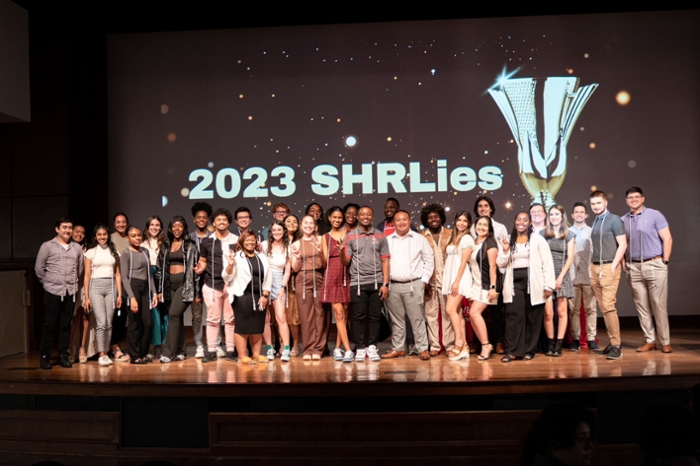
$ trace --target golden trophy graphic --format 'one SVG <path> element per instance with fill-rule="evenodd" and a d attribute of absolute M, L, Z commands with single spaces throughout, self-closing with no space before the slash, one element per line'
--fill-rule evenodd
<path fill-rule="evenodd" d="M 520 177 L 525 187 L 536 202 L 541 202 L 546 208 L 555 204 L 555 197 L 565 180 L 567 168 L 567 145 L 575 124 L 584 106 L 599 84 L 595 84 L 579 87 L 579 79 L 575 77 L 548 77 L 546 78 L 504 78 L 488 91 L 495 101 L 504 116 L 518 147 L 518 160 Z M 542 121 L 543 135 L 544 142 L 541 149 L 537 132 L 537 121 L 540 117 Z M 536 100 L 542 100 L 541 115 L 537 113 Z M 542 89 L 538 96 L 538 83 Z"/>

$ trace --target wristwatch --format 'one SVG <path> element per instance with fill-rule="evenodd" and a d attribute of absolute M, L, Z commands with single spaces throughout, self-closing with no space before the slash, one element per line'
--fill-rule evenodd
<path fill-rule="evenodd" d="M 383 283 L 382 286 L 385 287 L 389 287 L 389 283 Z"/>
<path fill-rule="evenodd" d="M 262 298 L 263 297 L 267 299 L 269 299 L 269 295 L 270 297 L 269 293 L 267 294 L 262 294 Z"/>

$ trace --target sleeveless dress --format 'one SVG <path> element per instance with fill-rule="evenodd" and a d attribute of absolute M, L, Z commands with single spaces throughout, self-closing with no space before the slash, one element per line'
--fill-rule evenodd
<path fill-rule="evenodd" d="M 442 285 L 442 295 L 450 295 L 452 285 L 457 278 L 462 259 L 462 252 L 466 249 L 474 249 L 475 244 L 473 239 L 469 234 L 465 234 L 461 239 L 459 245 L 456 246 L 451 244 L 446 247 L 446 258 L 444 268 Z M 470 298 L 472 293 L 472 285 L 473 279 L 471 269 L 468 261 L 459 284 L 459 294 L 466 298 Z"/>
<path fill-rule="evenodd" d="M 567 258 L 567 243 L 577 236 L 572 231 L 568 230 L 566 238 L 546 238 L 544 229 L 539 232 L 545 239 L 548 242 L 552 256 L 555 272 L 555 279 L 560 275 Z M 561 288 L 556 294 L 557 297 L 574 298 L 574 291 L 569 272 L 564 277 Z"/>
<path fill-rule="evenodd" d="M 487 254 L 488 249 L 497 248 L 497 244 L 493 237 L 489 236 L 481 243 L 475 246 L 472 252 L 469 262 L 471 268 L 473 280 L 472 295 L 472 300 L 478 301 L 486 304 L 493 305 L 498 301 L 488 301 L 488 292 L 490 284 L 489 265 Z M 485 248 L 483 252 L 481 248 Z"/>
<path fill-rule="evenodd" d="M 321 298 L 323 303 L 350 303 L 350 281 L 347 267 L 343 266 L 340 260 L 340 254 L 337 248 L 339 242 L 332 237 L 328 232 L 323 237 L 323 241 L 327 244 L 329 255 L 328 262 L 324 276 L 322 294 Z"/>

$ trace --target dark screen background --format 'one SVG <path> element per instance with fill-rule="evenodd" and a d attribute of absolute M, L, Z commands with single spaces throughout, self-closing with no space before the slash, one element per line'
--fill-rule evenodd
<path fill-rule="evenodd" d="M 517 147 L 504 117 L 488 91 L 504 71 L 516 78 L 576 76 L 582 85 L 599 84 L 581 112 L 568 144 L 567 178 L 555 199 L 569 211 L 575 201 L 586 201 L 594 186 L 610 195 L 609 209 L 620 216 L 625 213 L 624 191 L 632 185 L 643 187 L 647 206 L 661 210 L 668 218 L 674 238 L 669 295 L 670 314 L 695 314 L 687 305 L 697 280 L 698 244 L 692 233 L 698 231 L 699 122 L 700 39 L 696 33 L 700 13 L 691 11 L 308 26 L 112 35 L 108 37 L 109 123 L 109 212 L 125 211 L 135 225 L 142 226 L 149 215 L 159 215 L 166 224 L 175 213 L 189 218 L 197 186 L 212 190 L 210 204 L 233 211 L 243 204 L 253 211 L 253 227 L 260 230 L 269 222 L 271 205 L 285 201 L 298 216 L 313 201 L 327 208 L 352 202 L 374 206 L 376 223 L 380 222 L 386 197 L 396 197 L 418 225 L 420 209 L 427 203 L 440 202 L 447 207 L 448 224 L 459 210 L 472 211 L 475 198 L 484 192 L 496 202 L 495 218 L 511 228 L 516 213 L 533 202 L 518 174 Z M 407 173 L 416 161 L 421 169 L 402 179 L 407 192 L 378 192 L 377 171 L 386 163 L 403 165 Z M 313 169 L 324 164 L 337 167 L 339 188 L 314 192 Z M 460 167 L 470 167 L 476 175 L 476 187 L 462 192 L 452 188 L 449 176 Z M 366 194 L 357 183 L 353 193 L 343 189 L 342 165 L 348 165 L 354 174 L 360 174 L 367 163 Z M 626 283 L 621 283 L 618 296 L 621 315 L 636 315 Z M 281 165 L 293 171 L 294 190 L 272 174 Z M 261 190 L 245 198 L 246 190 L 262 174 L 269 176 Z M 423 192 L 410 188 L 413 184 L 436 183 L 435 189 Z M 241 187 L 236 197 L 231 182 L 239 174 Z M 622 91 L 631 97 L 625 106 L 616 100 Z M 501 175 L 484 177 L 478 184 L 481 169 Z M 191 174 L 210 172 L 211 182 Z M 438 173 L 446 173 L 447 187 L 441 186 Z M 274 188 L 288 189 L 282 198 Z"/>

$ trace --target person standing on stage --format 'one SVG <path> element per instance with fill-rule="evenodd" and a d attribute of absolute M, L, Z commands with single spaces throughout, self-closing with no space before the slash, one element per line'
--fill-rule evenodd
<path fill-rule="evenodd" d="M 235 250 L 229 248 L 224 258 L 224 266 L 222 275 L 227 287 L 227 301 L 231 307 L 235 299 L 235 344 L 239 357 L 238 361 L 243 364 L 268 363 L 268 358 L 260 354 L 267 307 L 269 303 L 272 277 L 266 254 L 257 252 L 258 241 L 254 233 L 244 230 L 239 239 Z M 253 353 L 248 357 L 247 350 L 248 343 Z M 232 352 L 227 354 L 227 359 L 232 358 Z"/>
<path fill-rule="evenodd" d="M 41 353 L 40 368 L 44 370 L 51 370 L 50 354 L 53 344 L 54 335 L 58 326 L 58 365 L 67 368 L 73 367 L 69 357 L 69 345 L 71 322 L 79 288 L 79 280 L 83 272 L 84 265 L 82 248 L 76 243 L 71 242 L 73 225 L 71 220 L 66 218 L 59 218 L 55 224 L 56 237 L 43 243 L 38 252 L 35 264 L 35 274 L 44 287 L 44 321 L 40 349 Z"/>
<path fill-rule="evenodd" d="M 291 261 L 292 269 L 296 274 L 296 297 L 303 343 L 303 360 L 320 360 L 326 348 L 327 336 L 325 329 L 325 311 L 322 304 L 323 273 L 326 266 L 326 259 L 323 253 L 322 244 L 322 237 L 318 235 L 316 230 L 317 226 L 315 219 L 309 215 L 302 217 L 301 228 L 303 236 L 291 245 Z"/>
<path fill-rule="evenodd" d="M 212 213 L 212 222 L 215 228 L 215 234 L 201 242 L 199 260 L 195 269 L 196 273 L 200 275 L 202 294 L 207 311 L 206 332 L 208 350 L 201 362 L 209 362 L 217 359 L 217 339 L 220 329 L 220 324 L 223 316 L 224 322 L 226 345 L 225 359 L 235 360 L 233 355 L 235 350 L 234 335 L 234 316 L 230 301 L 226 297 L 224 280 L 222 276 L 224 255 L 228 255 L 230 249 L 235 249 L 238 237 L 228 230 L 234 216 L 226 209 L 220 208 Z"/>
<path fill-rule="evenodd" d="M 120 270 L 120 257 L 114 245 L 109 238 L 107 226 L 102 224 L 97 224 L 94 230 L 93 238 L 84 256 L 85 274 L 84 278 L 85 304 L 86 311 L 92 313 L 96 322 L 96 345 L 100 355 L 98 362 L 100 366 L 107 366 L 113 363 L 108 354 L 112 330 L 112 323 L 114 311 L 122 306 L 122 282 Z"/>
<path fill-rule="evenodd" d="M 573 225 L 569 229 L 575 236 L 575 244 L 574 260 L 570 272 L 572 284 L 574 291 L 574 297 L 569 300 L 569 324 L 573 339 L 569 351 L 579 351 L 580 347 L 581 330 L 580 311 L 582 300 L 585 313 L 587 345 L 589 351 L 598 350 L 599 348 L 596 342 L 597 322 L 596 299 L 590 285 L 589 268 L 590 264 L 591 244 L 590 240 L 591 228 L 585 223 L 588 216 L 586 205 L 581 202 L 576 202 L 573 207 L 572 214 Z"/>
<path fill-rule="evenodd" d="M 281 360 L 289 363 L 291 354 L 290 330 L 287 321 L 286 307 L 288 298 L 287 294 L 291 273 L 291 269 L 289 249 L 289 238 L 284 221 L 274 220 L 269 229 L 268 237 L 263 243 L 262 253 L 266 255 L 270 267 L 271 281 L 269 313 L 274 313 L 280 339 L 281 353 Z M 274 357 L 274 349 L 271 353 L 268 348 L 267 358 Z"/>
<path fill-rule="evenodd" d="M 195 229 L 190 234 L 190 238 L 195 244 L 199 257 L 201 242 L 215 233 L 209 230 L 209 219 L 212 213 L 212 209 L 211 205 L 205 202 L 196 202 L 191 208 Z M 203 317 L 206 316 L 206 311 L 201 294 L 201 286 L 199 291 L 192 302 L 191 306 L 192 312 L 192 330 L 196 347 L 195 358 L 204 358 L 203 333 Z"/>
<path fill-rule="evenodd" d="M 305 216 L 309 216 L 313 217 L 316 223 L 317 233 L 318 235 L 322 235 L 326 233 L 330 230 L 330 226 L 327 222 L 322 206 L 315 202 L 313 202 L 307 206 L 305 212 Z"/>
<path fill-rule="evenodd" d="M 449 359 L 454 361 L 469 358 L 470 352 L 466 337 L 466 326 L 462 304 L 464 299 L 471 297 L 473 278 L 468 263 L 475 243 L 469 232 L 472 223 L 470 214 L 464 210 L 455 215 L 454 227 L 446 249 L 446 257 L 443 280 L 443 293 L 446 297 L 446 307 L 455 335 L 455 344 L 453 352 L 447 354 Z"/>
<path fill-rule="evenodd" d="M 152 316 L 151 309 L 159 303 L 152 275 L 150 271 L 150 261 L 147 250 L 141 247 L 143 237 L 141 232 L 136 226 L 131 226 L 126 229 L 129 240 L 129 248 L 122 252 L 120 259 L 120 271 L 122 279 L 122 288 L 130 311 L 127 320 L 127 341 L 131 364 L 145 364 L 153 361 L 147 356 L 151 339 Z"/>
<path fill-rule="evenodd" d="M 534 358 L 540 333 L 542 327 L 545 304 L 554 291 L 556 284 L 552 254 L 546 240 L 539 234 L 533 233 L 529 214 L 521 211 L 516 217 L 510 241 L 502 240 L 502 250 L 498 257 L 498 265 L 506 268 L 503 289 L 503 300 L 506 304 L 506 354 L 500 361 L 507 363 L 517 359 L 530 360 Z"/>
<path fill-rule="evenodd" d="M 199 252 L 195 243 L 190 238 L 187 223 L 183 217 L 175 216 L 170 222 L 167 232 L 168 241 L 160 250 L 157 260 L 155 280 L 160 302 L 164 304 L 164 308 L 168 316 L 168 328 L 163 343 L 160 360 L 161 363 L 168 363 L 175 360 L 181 361 L 186 358 L 185 345 L 185 332 L 183 318 L 184 313 L 199 293 L 199 276 L 193 271 L 199 259 Z"/>
<path fill-rule="evenodd" d="M 591 285 L 604 319 L 609 338 L 609 345 L 600 354 L 605 355 L 607 359 L 618 359 L 622 358 L 619 320 L 616 305 L 616 296 L 619 284 L 622 265 L 627 244 L 623 223 L 620 217 L 611 213 L 607 209 L 607 198 L 604 192 L 597 190 L 589 195 L 590 208 L 596 216 L 592 227 L 591 236 L 592 250 L 590 272 Z"/>
<path fill-rule="evenodd" d="M 645 198 L 641 188 L 635 186 L 626 190 L 626 202 L 631 211 L 622 216 L 628 247 L 625 257 L 625 270 L 639 316 L 640 324 L 645 336 L 645 344 L 637 349 L 637 353 L 656 350 L 656 332 L 658 331 L 663 353 L 673 353 L 670 341 L 667 306 L 668 284 L 668 265 L 672 251 L 672 238 L 668 223 L 663 214 L 657 210 L 644 207 Z"/>
<path fill-rule="evenodd" d="M 486 216 L 477 218 L 475 225 L 476 238 L 469 262 L 473 280 L 471 298 L 470 316 L 473 329 L 481 345 L 481 351 L 477 358 L 480 362 L 491 358 L 494 347 L 489 341 L 488 331 L 482 314 L 488 307 L 496 304 L 499 294 L 497 290 L 498 280 L 498 274 L 497 259 L 499 251 L 495 238 L 491 218 Z"/>
<path fill-rule="evenodd" d="M 291 268 L 291 255 L 290 257 L 290 276 L 288 281 L 286 305 L 286 318 L 289 328 L 293 345 L 290 352 L 290 357 L 295 357 L 301 354 L 301 332 L 299 316 L 296 299 L 295 289 L 296 275 Z M 299 221 L 297 216 L 290 213 L 285 219 L 284 223 L 287 231 L 288 239 L 287 243 L 290 247 L 296 241 L 301 238 L 301 232 L 299 228 Z"/>
<path fill-rule="evenodd" d="M 429 360 L 428 341 L 424 313 L 424 290 L 433 274 L 434 264 L 433 250 L 425 237 L 411 229 L 412 224 L 409 212 L 400 209 L 394 215 L 395 231 L 387 237 L 390 253 L 390 292 L 385 304 L 390 316 L 392 333 L 391 337 L 392 347 L 390 351 L 381 355 L 382 360 L 406 356 L 406 321 L 413 331 L 415 345 L 421 360 Z"/>
<path fill-rule="evenodd" d="M 150 216 L 147 221 L 143 231 L 143 242 L 140 246 L 148 252 L 150 260 L 150 269 L 151 273 L 155 278 L 156 265 L 159 253 L 163 248 L 167 247 L 167 239 L 162 220 L 157 216 Z M 166 336 L 168 325 L 168 313 L 163 303 L 160 303 L 151 310 L 152 316 L 152 333 L 147 357 L 154 360 L 156 352 L 164 342 Z"/>
<path fill-rule="evenodd" d="M 343 265 L 340 259 L 340 247 L 343 243 L 346 231 L 344 227 L 344 217 L 342 209 L 338 206 L 333 206 L 328 211 L 327 216 L 331 230 L 323 236 L 323 252 L 327 262 L 327 266 L 324 275 L 323 283 L 322 302 L 331 306 L 335 318 L 337 335 L 336 344 L 333 353 L 334 360 L 351 363 L 354 359 L 354 354 L 350 346 L 347 327 L 348 306 L 350 302 L 350 280 L 347 267 Z"/>
<path fill-rule="evenodd" d="M 489 339 L 495 346 L 495 350 L 497 354 L 504 354 L 504 332 L 505 322 L 503 296 L 500 292 L 496 304 L 488 306 L 487 310 L 490 314 Z M 475 218 L 483 217 L 487 217 L 491 218 L 491 223 L 493 227 L 494 235 L 498 248 L 498 252 L 502 253 L 502 242 L 508 240 L 508 231 L 505 225 L 492 219 L 495 213 L 495 205 L 492 199 L 486 196 L 478 196 L 475 202 L 474 207 Z M 473 224 L 470 231 L 473 239 L 477 238 L 475 228 L 475 224 Z M 498 272 L 502 277 L 505 270 L 500 268 Z"/>
<path fill-rule="evenodd" d="M 442 339 L 446 352 L 451 352 L 454 347 L 455 334 L 446 309 L 445 296 L 442 292 L 446 248 L 452 233 L 451 229 L 444 227 L 446 220 L 445 210 L 442 205 L 436 203 L 425 206 L 421 212 L 421 222 L 425 229 L 424 235 L 433 249 L 435 263 L 434 272 L 429 284 L 425 288 L 425 310 L 430 348 L 430 356 L 434 357 L 438 355 L 441 349 L 440 332 L 440 320 L 442 324 Z"/>
<path fill-rule="evenodd" d="M 125 334 L 127 317 L 130 312 L 127 299 L 123 299 L 121 308 L 116 309 L 113 317 L 112 328 L 112 333 L 110 341 L 110 350 L 113 356 L 115 362 L 125 363 L 129 361 L 129 355 L 122 351 L 120 346 Z M 122 212 L 117 212 L 113 218 L 113 226 L 114 232 L 109 236 L 119 254 L 128 249 L 129 243 L 127 235 L 128 217 Z"/>
<path fill-rule="evenodd" d="M 562 357 L 562 343 L 567 330 L 568 310 L 568 301 L 574 294 L 569 275 L 569 271 L 574 257 L 574 243 L 575 235 L 569 229 L 564 206 L 556 205 L 549 208 L 549 220 L 545 229 L 540 232 L 547 242 L 549 246 L 554 263 L 556 282 L 553 298 L 546 302 L 545 309 L 544 327 L 549 343 L 546 356 Z M 557 324 L 555 329 L 554 311 L 554 300 L 556 300 Z"/>
<path fill-rule="evenodd" d="M 347 232 L 340 256 L 342 264 L 349 267 L 351 300 L 353 313 L 355 342 L 357 346 L 355 361 L 361 362 L 368 358 L 372 361 L 381 361 L 377 348 L 380 330 L 382 303 L 386 300 L 389 294 L 390 262 L 390 253 L 388 244 L 384 235 L 373 227 L 374 215 L 373 209 L 368 206 L 362 206 L 358 212 L 359 227 Z M 368 341 L 365 340 L 365 331 L 369 323 Z"/>

